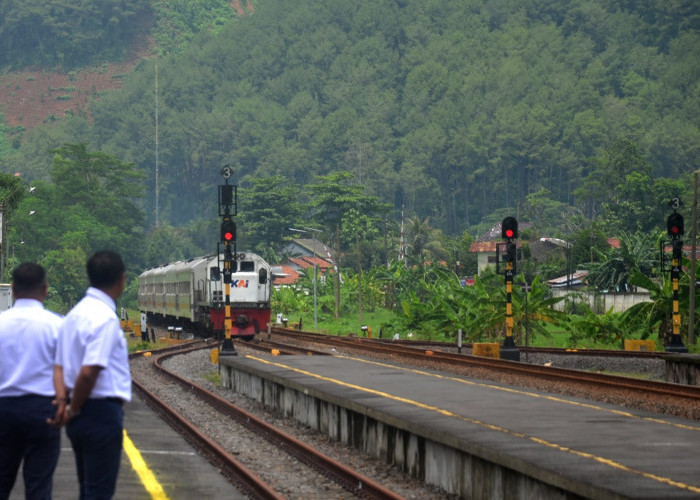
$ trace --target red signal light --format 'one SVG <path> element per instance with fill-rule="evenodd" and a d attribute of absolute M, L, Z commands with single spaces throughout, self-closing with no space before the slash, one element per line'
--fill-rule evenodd
<path fill-rule="evenodd" d="M 684 219 L 682 215 L 675 212 L 670 214 L 667 220 L 667 234 L 673 238 L 684 234 Z"/>
<path fill-rule="evenodd" d="M 507 217 L 503 219 L 501 226 L 502 232 L 502 238 L 510 240 L 518 237 L 518 223 L 516 219 L 512 217 Z"/>
<path fill-rule="evenodd" d="M 236 240 L 236 226 L 234 222 L 230 220 L 226 220 L 222 222 L 220 236 L 221 241 L 228 243 L 232 242 Z"/>

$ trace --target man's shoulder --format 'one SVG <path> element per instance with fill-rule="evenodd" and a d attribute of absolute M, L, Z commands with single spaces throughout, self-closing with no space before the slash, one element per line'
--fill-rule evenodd
<path fill-rule="evenodd" d="M 54 313 L 45 309 L 41 308 L 30 311 L 24 310 L 25 311 L 9 309 L 0 314 L 0 330 L 5 330 L 10 329 L 15 332 L 19 329 L 27 329 L 38 332 L 43 332 L 50 331 L 57 335 L 60 329 L 63 319 Z"/>
<path fill-rule="evenodd" d="M 55 326 L 60 326 L 63 321 L 63 316 L 55 312 L 48 309 L 43 308 L 39 314 L 37 314 L 37 318 L 44 322 L 51 324 Z"/>
<path fill-rule="evenodd" d="M 105 324 L 113 321 L 118 324 L 118 319 L 115 313 L 105 304 L 99 300 L 86 296 L 70 310 L 63 320 L 63 325 L 66 326 L 77 324 L 83 324 L 90 325 L 91 328 L 99 327 L 101 324 Z"/>

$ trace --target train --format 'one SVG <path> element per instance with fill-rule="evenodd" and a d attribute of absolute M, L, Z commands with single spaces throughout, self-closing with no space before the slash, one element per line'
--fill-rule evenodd
<path fill-rule="evenodd" d="M 218 335 L 224 331 L 225 311 L 224 255 L 209 255 L 173 263 L 145 270 L 138 278 L 138 303 L 140 311 L 146 314 L 148 323 L 182 328 L 192 333 Z M 252 340 L 257 332 L 267 329 L 270 320 L 270 300 L 273 278 L 270 265 L 260 256 L 254 253 L 239 253 L 231 264 L 231 279 L 229 297 L 232 326 L 229 337 Z"/>

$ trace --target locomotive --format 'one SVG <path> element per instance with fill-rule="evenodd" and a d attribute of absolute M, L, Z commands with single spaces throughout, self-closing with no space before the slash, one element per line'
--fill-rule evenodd
<path fill-rule="evenodd" d="M 149 323 L 178 326 L 205 334 L 214 334 L 223 331 L 225 318 L 225 286 L 223 278 L 224 254 L 205 256 L 172 263 L 144 271 L 138 278 L 138 302 L 140 311 L 145 312 Z M 239 253 L 231 264 L 231 279 L 229 296 L 232 324 L 231 337 L 252 340 L 255 334 L 267 327 L 270 320 L 270 297 L 272 286 L 271 266 L 261 257 L 253 253 Z"/>

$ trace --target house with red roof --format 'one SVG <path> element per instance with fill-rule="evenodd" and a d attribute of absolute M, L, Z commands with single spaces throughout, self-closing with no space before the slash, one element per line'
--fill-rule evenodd
<path fill-rule="evenodd" d="M 330 253 L 326 246 L 323 242 L 311 239 L 298 238 L 291 241 L 281 249 L 282 255 L 293 255 L 287 260 L 275 268 L 279 268 L 279 275 L 274 268 L 273 273 L 275 275 L 274 286 L 288 286 L 296 284 L 302 275 L 305 274 L 307 269 L 313 269 L 315 264 L 321 280 L 325 279 L 326 274 L 333 271 L 334 266 L 330 257 Z"/>

